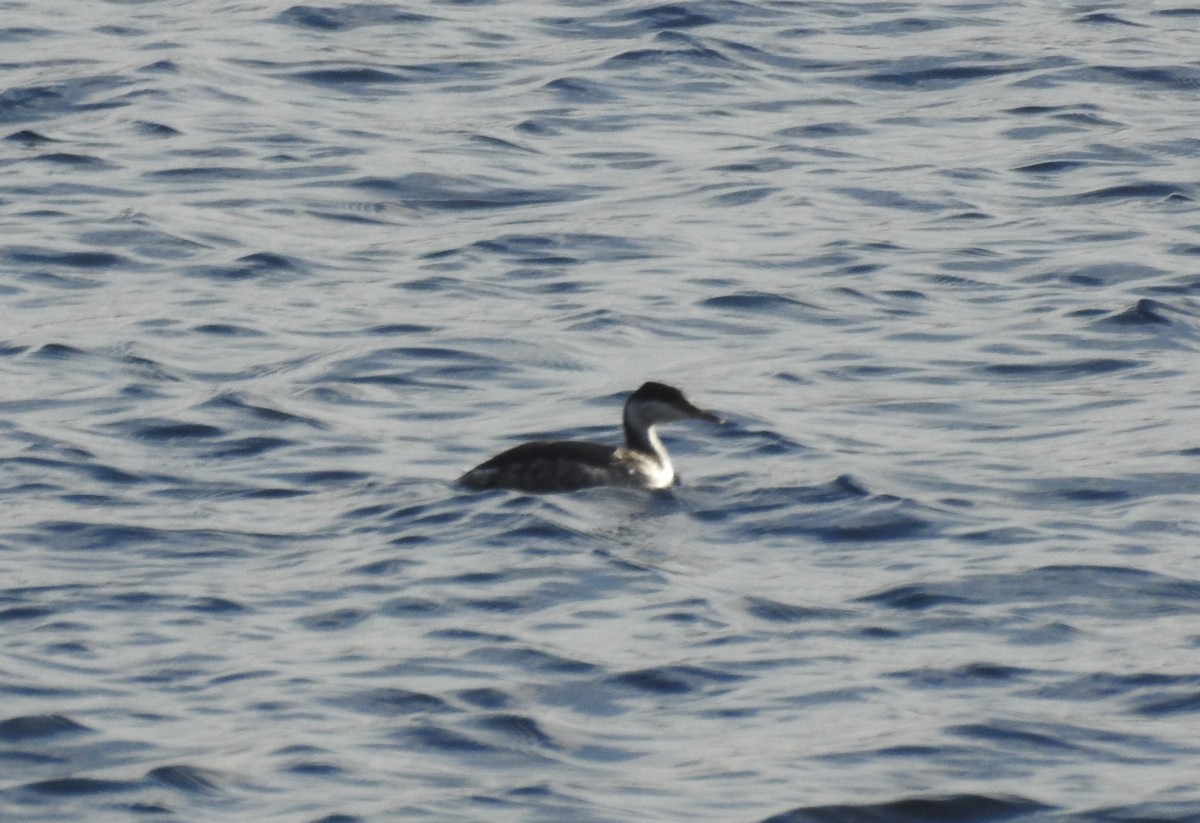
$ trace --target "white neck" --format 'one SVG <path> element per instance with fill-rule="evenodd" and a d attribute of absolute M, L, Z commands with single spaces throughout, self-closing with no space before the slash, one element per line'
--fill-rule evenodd
<path fill-rule="evenodd" d="M 626 412 L 624 422 L 626 444 L 629 449 L 652 458 L 655 464 L 651 479 L 651 485 L 656 488 L 671 486 L 674 480 L 674 471 L 672 462 L 655 429 L 653 423 L 648 424 L 635 412 Z"/>
<path fill-rule="evenodd" d="M 674 472 L 671 460 L 667 451 L 661 442 L 654 427 L 650 426 L 646 431 L 646 439 L 652 447 L 658 462 L 667 476 L 673 477 Z"/>

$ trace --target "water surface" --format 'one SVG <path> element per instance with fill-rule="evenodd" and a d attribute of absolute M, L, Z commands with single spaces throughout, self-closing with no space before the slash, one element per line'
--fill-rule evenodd
<path fill-rule="evenodd" d="M 0 515 L 0 816 L 10 820 L 515 821 L 1192 821 L 1200 814 L 1200 587 L 1197 153 L 1197 10 L 1168 4 L 684 3 L 86 4 L 16 0 L 5 8 L 0 69 Z M 624 395 L 648 378 L 677 384 L 731 423 L 675 425 L 664 433 L 685 484 L 664 495 L 602 490 L 552 497 L 464 493 L 450 483 L 463 469 L 523 439 L 544 436 L 614 441 Z"/>

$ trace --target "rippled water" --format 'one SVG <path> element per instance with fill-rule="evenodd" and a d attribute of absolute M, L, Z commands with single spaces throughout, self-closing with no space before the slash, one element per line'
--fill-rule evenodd
<path fill-rule="evenodd" d="M 0 765 L 0 816 L 6 820 L 521 821 L 1189 821 L 1200 819 L 1200 366 L 1198 10 L 1190 5 L 1115 3 L 463 3 L 308 5 L 190 2 L 96 4 L 15 0 L 0 16 L 0 364 Z M 623 396 L 647 378 L 675 383 L 732 421 L 720 430 L 683 423 L 664 432 L 686 484 L 659 496 L 603 490 L 554 497 L 462 493 L 450 481 L 485 456 L 536 435 L 615 440 Z"/>

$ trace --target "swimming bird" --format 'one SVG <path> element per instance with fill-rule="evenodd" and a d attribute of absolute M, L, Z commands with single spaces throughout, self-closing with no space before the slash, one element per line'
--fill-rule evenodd
<path fill-rule="evenodd" d="M 646 382 L 628 397 L 623 410 L 624 446 L 574 441 L 534 441 L 517 446 L 490 459 L 462 475 L 457 482 L 471 490 L 502 488 L 533 493 L 563 492 L 598 486 L 663 489 L 677 481 L 673 465 L 654 428 L 657 424 L 689 419 L 697 419 L 719 424 L 725 422 L 716 415 L 698 408 L 679 389 L 657 382 Z"/>

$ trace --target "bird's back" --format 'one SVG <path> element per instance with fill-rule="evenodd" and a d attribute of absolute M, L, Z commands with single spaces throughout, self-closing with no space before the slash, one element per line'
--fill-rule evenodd
<path fill-rule="evenodd" d="M 520 445 L 499 454 L 467 472 L 459 478 L 459 483 L 473 490 L 503 488 L 538 493 L 576 490 L 595 486 L 614 485 L 614 473 L 620 468 L 613 459 L 618 449 L 610 445 L 572 441 L 539 441 Z"/>

